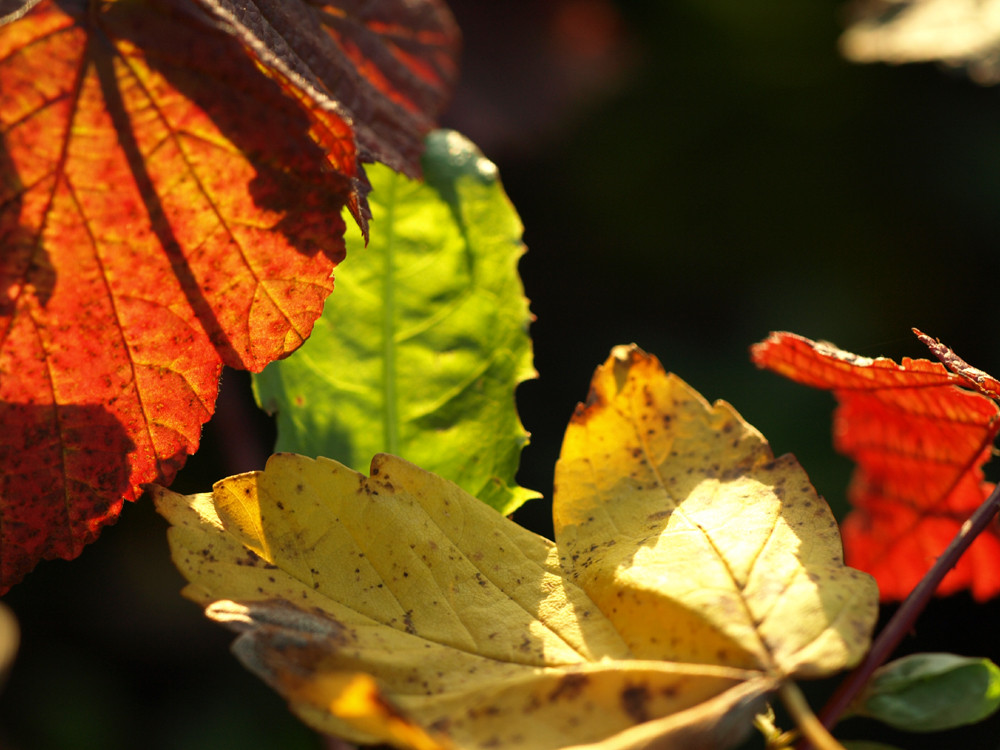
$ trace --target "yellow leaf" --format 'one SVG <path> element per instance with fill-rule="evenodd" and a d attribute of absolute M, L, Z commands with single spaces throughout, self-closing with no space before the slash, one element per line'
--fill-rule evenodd
<path fill-rule="evenodd" d="M 186 497 L 156 487 L 157 507 L 169 519 L 173 558 L 189 582 L 185 594 L 206 606 L 208 616 L 240 632 L 233 649 L 240 660 L 288 699 L 293 710 L 317 729 L 360 743 L 382 742 L 417 749 L 509 747 L 539 750 L 552 748 L 729 747 L 745 734 L 767 697 L 790 675 L 821 675 L 845 667 L 864 649 L 874 618 L 876 594 L 869 578 L 844 568 L 830 513 L 791 459 L 772 460 L 763 439 L 723 404 L 713 408 L 638 350 L 620 350 L 596 375 L 591 397 L 573 419 L 560 460 L 555 504 L 559 546 L 520 527 L 452 484 L 395 457 L 377 455 L 367 477 L 330 460 L 277 454 L 262 471 L 224 479 L 208 494 Z"/>
<path fill-rule="evenodd" d="M 710 406 L 700 395 L 636 347 L 617 347 L 594 377 L 586 405 L 580 404 L 567 430 L 555 477 L 554 514 L 556 536 L 565 569 L 611 620 L 636 657 L 727 664 L 788 676 L 819 677 L 855 664 L 867 650 L 876 614 L 877 589 L 872 577 L 843 565 L 841 537 L 835 519 L 792 455 L 774 459 L 766 440 L 723 401 Z"/>

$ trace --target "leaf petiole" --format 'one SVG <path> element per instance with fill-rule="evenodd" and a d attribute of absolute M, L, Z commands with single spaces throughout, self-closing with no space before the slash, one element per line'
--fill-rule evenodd
<path fill-rule="evenodd" d="M 843 746 L 834 738 L 813 712 L 801 691 L 794 682 L 787 681 L 779 689 L 779 694 L 785 706 L 805 740 L 818 750 L 844 750 Z"/>

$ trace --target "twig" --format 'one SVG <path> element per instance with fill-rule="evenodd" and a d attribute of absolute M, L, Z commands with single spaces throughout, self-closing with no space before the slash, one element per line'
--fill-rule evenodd
<path fill-rule="evenodd" d="M 831 728 L 869 680 L 873 671 L 885 661 L 911 629 L 917 617 L 923 610 L 943 579 L 979 534 L 986 529 L 1000 508 L 1000 485 L 999 484 L 962 526 L 958 533 L 918 585 L 913 590 L 879 634 L 862 663 L 845 678 L 819 715 L 824 727 Z"/>

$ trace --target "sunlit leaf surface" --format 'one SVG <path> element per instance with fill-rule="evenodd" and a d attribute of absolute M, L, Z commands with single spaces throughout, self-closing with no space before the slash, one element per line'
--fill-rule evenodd
<path fill-rule="evenodd" d="M 392 742 L 402 747 L 637 748 L 725 748 L 741 740 L 767 695 L 788 677 L 825 675 L 851 665 L 866 650 L 876 612 L 876 589 L 870 577 L 843 566 L 836 523 L 792 458 L 774 459 L 762 437 L 722 402 L 712 406 L 636 348 L 619 348 L 596 374 L 587 406 L 580 406 L 569 427 L 559 465 L 555 503 L 557 543 L 533 535 L 447 481 L 393 456 L 376 456 L 367 477 L 333 461 L 278 453 L 264 470 L 219 481 L 211 493 L 186 497 L 158 487 L 157 508 L 171 523 L 169 537 L 175 562 L 189 582 L 184 594 L 207 607 L 207 615 L 241 632 L 234 649 L 242 662 L 284 695 L 302 719 L 324 731 L 358 742 Z"/>
<path fill-rule="evenodd" d="M 222 364 L 254 370 L 293 351 L 307 337 L 333 285 L 331 271 L 344 255 L 341 209 L 346 205 L 363 221 L 364 194 L 352 122 L 280 80 L 280 71 L 268 78 L 243 41 L 223 32 L 196 4 L 163 0 L 54 3 L 4 3 L 0 31 L 0 429 L 0 592 L 16 582 L 42 558 L 74 558 L 148 481 L 169 482 L 187 455 L 197 448 L 201 425 L 212 415 Z M 290 18 L 307 5 L 291 0 L 283 6 Z M 361 75 L 379 76 L 374 63 Z"/>
<path fill-rule="evenodd" d="M 997 389 L 995 380 L 957 359 L 946 347 L 937 346 L 935 353 L 956 370 L 950 373 L 941 363 L 905 358 L 898 364 L 886 358 L 868 359 L 788 333 L 775 333 L 752 349 L 755 363 L 804 384 L 831 390 L 839 403 L 834 415 L 835 448 L 858 462 L 848 495 L 854 509 L 842 524 L 847 562 L 876 576 L 883 599 L 900 600 L 911 591 L 961 528 L 963 523 L 991 492 L 993 486 L 983 481 L 982 465 L 991 457 L 993 442 L 1000 428 L 1000 408 L 982 393 Z M 968 587 L 977 599 L 984 600 L 1000 593 L 1000 528 L 995 523 L 977 539 L 937 590 L 943 596 Z"/>
<path fill-rule="evenodd" d="M 370 168 L 375 229 L 367 248 L 357 233 L 348 234 L 349 260 L 339 269 L 336 304 L 327 305 L 307 345 L 253 377 L 259 403 L 278 418 L 277 450 L 335 458 L 357 470 L 365 470 L 374 454 L 389 451 L 457 483 L 506 515 L 534 494 L 515 485 L 520 450 L 528 439 L 515 410 L 514 391 L 518 383 L 533 375 L 528 327 L 530 316 L 516 268 L 522 252 L 521 225 L 500 184 L 495 166 L 458 133 L 439 131 L 431 135 L 424 161 L 426 183 L 415 182 L 381 167 Z"/>

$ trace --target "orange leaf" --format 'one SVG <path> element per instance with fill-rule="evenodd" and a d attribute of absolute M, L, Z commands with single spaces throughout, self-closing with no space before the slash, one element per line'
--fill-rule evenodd
<path fill-rule="evenodd" d="M 201 425 L 212 415 L 222 364 L 256 371 L 297 348 L 310 332 L 333 286 L 332 269 L 344 257 L 342 209 L 347 204 L 363 224 L 365 183 L 357 153 L 381 155 L 378 144 L 356 141 L 352 120 L 283 81 L 253 49 L 192 4 L 171 0 L 58 3 L 44 0 L 0 30 L 0 425 L 0 594 L 44 558 L 72 558 L 118 515 L 123 500 L 134 500 L 144 482 L 168 482 L 198 444 Z M 18 16 L 17 4 L 4 3 L 0 16 L 9 21 Z M 310 5 L 288 0 L 283 7 L 289 17 Z M 418 126 L 429 125 L 430 110 Z"/>
<path fill-rule="evenodd" d="M 858 462 L 848 495 L 854 508 L 844 521 L 842 530 L 847 564 L 871 573 L 878 581 L 882 600 L 900 600 L 909 593 L 960 529 L 962 524 L 989 494 L 993 487 L 983 481 L 982 465 L 990 458 L 993 442 L 1000 428 L 1000 410 L 992 400 L 968 388 L 996 394 L 997 381 L 956 357 L 949 349 L 920 334 L 922 338 L 954 372 L 935 362 L 905 358 L 900 365 L 886 358 L 868 359 L 789 333 L 775 333 L 751 349 L 754 363 L 804 384 L 831 390 L 840 404 L 834 414 L 834 440 L 836 449 Z M 944 596 L 968 587 L 979 601 L 1000 594 L 1000 529 L 995 522 L 988 532 L 980 536 L 944 580 L 936 593 Z"/>

